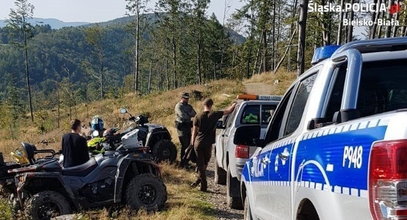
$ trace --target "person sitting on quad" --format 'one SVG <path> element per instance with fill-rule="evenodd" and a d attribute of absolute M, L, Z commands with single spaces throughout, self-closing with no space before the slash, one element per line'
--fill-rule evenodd
<path fill-rule="evenodd" d="M 99 137 L 102 137 L 103 132 L 105 131 L 104 126 L 104 122 L 102 118 L 99 116 L 97 115 L 93 117 L 90 124 L 90 136 L 92 136 L 92 134 L 94 131 L 98 131 L 99 135 Z"/>
<path fill-rule="evenodd" d="M 71 122 L 71 133 L 68 133 L 63 136 L 62 141 L 63 166 L 66 168 L 80 165 L 86 163 L 90 159 L 88 151 L 87 142 L 85 138 L 80 135 L 81 131 L 81 120 L 76 119 Z"/>

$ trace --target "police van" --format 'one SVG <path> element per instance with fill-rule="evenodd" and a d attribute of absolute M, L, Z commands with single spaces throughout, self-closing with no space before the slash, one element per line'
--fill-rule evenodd
<path fill-rule="evenodd" d="M 313 66 L 296 80 L 288 90 L 277 108 L 269 125 L 264 139 L 258 139 L 260 126 L 243 127 L 236 130 L 233 143 L 259 146 L 253 156 L 246 163 L 242 173 L 241 190 L 245 205 L 245 219 L 252 219 L 376 219 L 407 219 L 407 38 L 391 38 L 352 42 L 340 47 L 332 46 L 317 49 L 313 59 Z"/>

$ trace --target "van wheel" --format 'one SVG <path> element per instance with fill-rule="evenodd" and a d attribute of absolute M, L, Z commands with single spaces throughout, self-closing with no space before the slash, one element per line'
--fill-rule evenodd
<path fill-rule="evenodd" d="M 36 220 L 48 220 L 61 215 L 70 214 L 71 212 L 71 207 L 69 203 L 64 196 L 57 192 L 51 191 L 44 191 L 36 194 L 29 199 L 26 204 L 26 210 L 28 215 L 31 219 Z"/>
<path fill-rule="evenodd" d="M 249 199 L 248 199 L 246 195 L 246 198 L 244 200 L 244 220 L 251 220 L 253 219 L 250 207 Z M 246 194 L 247 196 L 247 191 Z"/>
<path fill-rule="evenodd" d="M 167 161 L 172 163 L 175 162 L 177 155 L 177 150 L 175 144 L 173 143 L 169 140 L 159 140 L 153 147 L 152 152 L 154 157 L 157 162 Z"/>
<path fill-rule="evenodd" d="M 226 194 L 227 200 L 227 206 L 233 209 L 237 209 L 239 210 L 243 209 L 243 206 L 240 194 L 240 184 L 237 178 L 233 178 L 231 175 L 230 170 L 229 168 L 227 174 L 226 186 L 227 196 Z M 236 193 L 231 193 L 234 192 Z M 237 195 L 239 196 L 234 196 Z"/>
<path fill-rule="evenodd" d="M 125 196 L 127 205 L 134 210 L 144 209 L 148 211 L 152 211 L 161 210 L 164 206 L 167 199 L 167 193 L 166 188 L 162 180 L 155 176 L 151 174 L 141 174 L 131 179 L 127 187 Z"/>
<path fill-rule="evenodd" d="M 314 206 L 310 200 L 306 199 L 301 202 L 299 207 L 298 209 L 297 220 L 318 220 L 320 219 L 316 210 Z"/>
<path fill-rule="evenodd" d="M 219 167 L 217 162 L 215 159 L 215 175 L 214 180 L 216 184 L 225 185 L 226 183 L 226 176 L 227 174 L 223 168 Z"/>

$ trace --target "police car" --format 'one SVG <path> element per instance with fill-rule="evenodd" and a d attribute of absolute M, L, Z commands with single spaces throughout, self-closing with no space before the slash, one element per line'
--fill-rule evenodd
<path fill-rule="evenodd" d="M 234 111 L 229 115 L 224 117 L 222 121 L 218 123 L 218 134 L 216 138 L 215 151 L 216 160 L 215 165 L 215 183 L 224 185 L 227 184 L 227 205 L 231 208 L 238 209 L 242 209 L 243 207 L 240 191 L 240 182 L 241 172 L 248 158 L 253 154 L 256 149 L 256 146 L 240 145 L 233 144 L 234 133 L 237 128 L 253 125 L 259 125 L 263 135 L 265 132 L 269 121 L 281 98 L 281 96 L 264 95 L 258 95 L 242 94 L 237 97 L 238 101 Z"/>
<path fill-rule="evenodd" d="M 407 215 L 407 38 L 391 38 L 352 42 L 340 47 L 333 46 L 317 49 L 313 59 L 313 66 L 296 80 L 283 97 L 270 123 L 264 140 L 256 139 L 260 132 L 260 126 L 243 127 L 236 130 L 234 143 L 261 146 L 246 163 L 242 173 L 241 190 L 245 205 L 245 219 L 256 219 L 405 219 Z"/>

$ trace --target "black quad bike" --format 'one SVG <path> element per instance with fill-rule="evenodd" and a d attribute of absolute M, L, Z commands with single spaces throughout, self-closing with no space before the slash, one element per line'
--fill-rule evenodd
<path fill-rule="evenodd" d="M 128 114 L 131 125 L 122 132 L 118 133 L 118 129 L 109 129 L 105 131 L 102 138 L 99 138 L 99 133 L 92 134 L 95 138 L 89 141 L 88 145 L 94 153 L 99 153 L 104 151 L 104 148 L 111 150 L 116 148 L 121 145 L 130 148 L 137 148 L 144 147 L 147 153 L 151 154 L 153 158 L 156 162 L 166 161 L 171 162 L 175 162 L 177 155 L 177 150 L 175 145 L 171 140 L 171 136 L 167 128 L 161 125 L 149 123 L 148 119 L 145 115 L 134 116 L 127 111 L 128 110 L 123 108 L 119 110 L 121 114 Z"/>
<path fill-rule="evenodd" d="M 108 151 L 91 158 L 87 163 L 77 166 L 63 169 L 57 159 L 52 159 L 29 166 L 10 170 L 9 172 L 15 175 L 16 193 L 15 197 L 17 201 L 17 210 L 23 207 L 26 212 L 32 219 L 37 220 L 50 219 L 57 216 L 71 213 L 75 211 L 118 205 L 125 205 L 134 210 L 143 209 L 149 211 L 159 210 L 163 208 L 167 199 L 167 194 L 166 187 L 162 181 L 159 168 L 156 164 L 152 162 L 150 155 L 141 152 L 136 148 L 129 148 L 122 146 L 114 151 Z"/>

